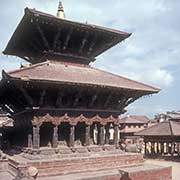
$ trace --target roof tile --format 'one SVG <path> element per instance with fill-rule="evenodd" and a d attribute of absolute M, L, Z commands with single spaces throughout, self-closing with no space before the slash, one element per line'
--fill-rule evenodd
<path fill-rule="evenodd" d="M 22 68 L 22 69 L 11 72 L 8 73 L 8 75 L 15 78 L 19 78 L 21 79 L 25 77 L 30 80 L 43 80 L 55 82 L 66 83 L 84 84 L 89 85 L 93 85 L 111 87 L 124 89 L 135 90 L 143 91 L 147 92 L 147 94 L 155 93 L 159 92 L 159 89 L 128 79 L 121 76 L 110 73 L 91 67 L 87 65 L 82 65 L 70 63 L 62 62 L 51 61 L 47 61 L 45 62 L 33 65 L 29 67 Z"/>

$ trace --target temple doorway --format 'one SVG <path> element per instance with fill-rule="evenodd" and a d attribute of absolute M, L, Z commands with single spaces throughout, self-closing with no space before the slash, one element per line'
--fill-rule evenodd
<path fill-rule="evenodd" d="M 60 145 L 68 145 L 69 141 L 70 127 L 69 123 L 65 122 L 61 123 L 61 124 L 58 128 L 58 140 Z"/>
<path fill-rule="evenodd" d="M 80 122 L 76 125 L 75 132 L 75 141 L 76 145 L 84 145 L 85 143 L 85 132 L 86 134 L 85 130 L 85 126 L 86 126 L 84 122 Z"/>
<path fill-rule="evenodd" d="M 42 124 L 40 128 L 40 147 L 51 147 L 52 145 L 53 129 L 54 126 L 50 123 L 48 122 L 46 122 Z"/>

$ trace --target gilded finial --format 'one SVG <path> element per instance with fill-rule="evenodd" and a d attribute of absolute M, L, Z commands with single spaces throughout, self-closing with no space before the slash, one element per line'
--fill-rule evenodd
<path fill-rule="evenodd" d="M 65 19 L 65 15 L 63 6 L 61 1 L 59 1 L 59 4 L 57 13 L 57 17 L 63 19 Z"/>

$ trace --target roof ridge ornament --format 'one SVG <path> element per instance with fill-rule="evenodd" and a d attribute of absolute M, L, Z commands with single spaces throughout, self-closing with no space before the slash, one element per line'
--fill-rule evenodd
<path fill-rule="evenodd" d="M 58 9 L 57 13 L 57 17 L 61 19 L 65 19 L 65 15 L 63 6 L 62 1 L 59 1 Z"/>

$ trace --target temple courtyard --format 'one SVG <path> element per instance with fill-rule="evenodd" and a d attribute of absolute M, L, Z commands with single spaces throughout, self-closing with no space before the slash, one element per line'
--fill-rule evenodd
<path fill-rule="evenodd" d="M 172 168 L 172 180 L 179 180 L 180 178 L 180 159 L 176 161 L 174 159 L 172 160 L 168 159 L 170 160 L 156 159 L 146 159 L 145 162 L 145 164 L 152 164 L 156 165 L 165 166 L 165 167 L 167 166 L 171 166 Z"/>

